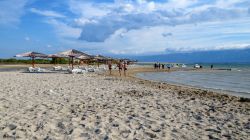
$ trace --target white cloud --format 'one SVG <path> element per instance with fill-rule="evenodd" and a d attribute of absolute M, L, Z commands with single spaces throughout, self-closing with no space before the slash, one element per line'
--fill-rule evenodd
<path fill-rule="evenodd" d="M 231 2 L 221 0 L 214 3 L 206 4 L 202 3 L 197 0 L 182 0 L 177 2 L 177 0 L 172 0 L 163 4 L 150 1 L 124 2 L 116 1 L 116 4 L 112 4 L 108 6 L 105 2 L 105 4 L 100 4 L 96 7 L 102 7 L 107 12 L 101 16 L 97 17 L 91 16 L 91 20 L 96 22 L 92 23 L 83 24 L 80 39 L 91 42 L 103 42 L 107 39 L 118 30 L 122 28 L 129 30 L 139 29 L 145 27 L 159 26 L 166 25 L 170 26 L 175 25 L 173 26 L 184 24 L 205 22 L 216 21 L 229 20 L 237 18 L 244 18 L 249 16 L 248 9 L 246 8 L 235 8 L 237 1 Z M 80 13 L 85 12 L 84 8 L 82 9 L 78 9 Z M 89 3 L 87 5 L 91 7 Z"/>
<path fill-rule="evenodd" d="M 76 14 L 76 15 L 80 15 L 80 16 L 85 18 L 100 17 L 107 15 L 110 11 L 110 10 L 106 4 L 100 5 L 94 3 L 81 1 L 79 0 L 69 0 L 69 7 L 71 11 L 72 12 Z"/>
<path fill-rule="evenodd" d="M 171 8 L 177 9 L 180 8 L 184 8 L 182 9 L 187 8 L 196 4 L 200 1 L 196 0 L 169 0 L 169 2 L 165 4 L 166 7 Z"/>
<path fill-rule="evenodd" d="M 25 11 L 24 7 L 28 2 L 28 0 L 1 0 L 0 3 L 0 24 L 7 25 L 13 25 L 19 23 L 20 21 L 21 16 L 24 15 Z"/>
<path fill-rule="evenodd" d="M 53 46 L 49 44 L 48 43 L 47 48 L 51 48 Z"/>
<path fill-rule="evenodd" d="M 156 53 L 179 52 L 207 50 L 232 49 L 235 48 L 239 49 L 249 47 L 250 42 L 246 38 L 250 37 L 249 25 L 250 21 L 249 16 L 249 6 L 238 6 L 248 1 L 246 0 L 234 0 L 230 1 L 226 0 L 214 0 L 207 2 L 196 0 L 171 0 L 164 2 L 159 2 L 151 0 L 117 0 L 113 3 L 107 3 L 103 2 L 99 3 L 89 1 L 73 0 L 69 0 L 68 3 L 71 17 L 61 18 L 65 16 L 47 9 L 43 11 L 35 9 L 31 9 L 31 11 L 51 18 L 46 18 L 46 23 L 52 25 L 62 44 L 66 46 L 73 46 L 77 48 L 82 48 L 94 52 L 122 54 L 145 54 Z"/>
<path fill-rule="evenodd" d="M 74 19 L 74 25 L 78 27 L 81 27 L 87 24 L 92 24 L 97 23 L 97 21 L 84 18 L 78 18 Z"/>
<path fill-rule="evenodd" d="M 26 41 L 30 41 L 30 37 L 26 37 L 24 38 Z"/>
<path fill-rule="evenodd" d="M 57 12 L 48 10 L 39 10 L 35 8 L 31 8 L 30 11 L 37 14 L 48 17 L 59 18 L 65 18 L 65 16 Z"/>
<path fill-rule="evenodd" d="M 67 38 L 78 38 L 80 36 L 81 30 L 80 28 L 70 27 L 72 26 L 68 25 L 65 23 L 55 19 L 49 19 L 47 20 L 46 21 L 46 22 L 54 27 L 56 34 L 60 36 L 60 37 Z"/>
<path fill-rule="evenodd" d="M 103 51 L 115 54 L 128 54 L 132 55 L 141 54 L 158 54 L 178 52 L 183 52 L 212 50 L 216 50 L 239 49 L 250 48 L 250 40 L 248 39 L 250 36 L 250 17 L 249 19 L 239 20 L 222 21 L 202 23 L 196 25 L 192 24 L 186 24 L 175 26 L 157 26 L 148 28 L 148 27 L 135 30 L 131 30 L 121 29 L 118 30 L 102 43 L 100 43 Z M 237 28 L 237 30 L 234 29 Z"/>

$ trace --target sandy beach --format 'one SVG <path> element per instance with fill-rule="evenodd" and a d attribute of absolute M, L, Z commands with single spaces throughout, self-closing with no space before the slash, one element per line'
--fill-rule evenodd
<path fill-rule="evenodd" d="M 127 78 L 117 76 L 117 71 L 112 76 L 93 74 L 78 74 L 46 73 L 36 74 L 16 72 L 0 72 L 0 138 L 13 139 L 43 139 L 47 140 L 62 139 L 91 139 L 115 140 L 126 139 L 130 140 L 151 139 L 159 139 L 163 140 L 176 139 L 250 139 L 250 103 L 236 97 L 214 93 L 204 90 L 196 89 L 146 81 L 134 78 L 132 74 L 142 70 L 138 69 L 128 73 Z"/>

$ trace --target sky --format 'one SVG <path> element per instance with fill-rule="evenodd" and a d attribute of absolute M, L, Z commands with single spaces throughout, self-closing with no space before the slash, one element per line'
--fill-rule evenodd
<path fill-rule="evenodd" d="M 51 54 L 70 49 L 77 49 L 92 54 L 117 55 L 146 55 L 167 54 L 183 52 L 210 51 L 250 48 L 250 0 L 52 0 L 0 0 L 0 57 L 5 58 L 11 57 L 18 53 L 30 51 L 34 51 Z"/>

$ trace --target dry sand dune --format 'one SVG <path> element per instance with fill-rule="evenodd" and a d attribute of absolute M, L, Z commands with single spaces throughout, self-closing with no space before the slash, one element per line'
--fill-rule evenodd
<path fill-rule="evenodd" d="M 161 140 L 173 139 L 250 139 L 250 102 L 239 102 L 237 98 L 229 96 L 223 96 L 206 93 L 202 91 L 184 90 L 158 86 L 140 80 L 130 79 L 91 74 L 83 75 L 61 74 L 32 74 L 16 72 L 0 72 L 0 138 L 33 139 L 93 139 L 114 140 L 126 139 L 130 140 L 151 139 L 163 139 Z"/>

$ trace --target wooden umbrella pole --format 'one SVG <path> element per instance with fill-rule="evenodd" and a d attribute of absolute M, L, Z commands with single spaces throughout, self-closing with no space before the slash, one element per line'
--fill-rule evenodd
<path fill-rule="evenodd" d="M 56 58 L 54 58 L 54 65 L 56 65 Z M 52 57 L 52 59 L 53 59 L 53 58 Z"/>
<path fill-rule="evenodd" d="M 32 67 L 35 68 L 34 56 L 33 58 L 32 56 Z"/>
<path fill-rule="evenodd" d="M 73 60 L 73 56 L 72 59 L 72 71 L 73 69 L 73 62 L 74 64 Z"/>

